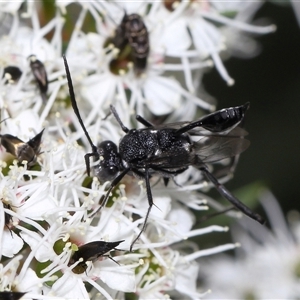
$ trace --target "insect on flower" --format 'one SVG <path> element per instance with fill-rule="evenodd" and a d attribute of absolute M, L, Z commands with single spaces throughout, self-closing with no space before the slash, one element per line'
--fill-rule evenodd
<path fill-rule="evenodd" d="M 125 240 L 121 240 L 121 241 L 114 242 L 96 241 L 85 244 L 79 247 L 77 251 L 71 257 L 69 262 L 69 266 L 73 264 L 81 258 L 82 258 L 82 260 L 73 270 L 73 272 L 78 273 L 83 273 L 86 269 L 87 267 L 86 262 L 89 261 L 93 261 L 97 260 L 100 256 L 104 256 L 109 258 L 117 263 L 111 256 L 107 255 L 105 255 L 106 253 L 112 250 L 117 250 L 116 248 L 119 244 L 123 242 Z"/>
<path fill-rule="evenodd" d="M 41 61 L 37 59 L 35 55 L 30 55 L 28 59 L 29 59 L 30 65 L 31 70 L 38 85 L 42 99 L 45 103 L 47 99 L 46 94 L 48 90 L 48 80 L 46 70 L 44 65 Z"/>
<path fill-rule="evenodd" d="M 178 122 L 157 126 L 153 125 L 138 114 L 135 119 L 146 127 L 142 129 L 128 129 L 122 122 L 114 107 L 110 106 L 111 112 L 126 135 L 119 141 L 119 152 L 116 144 L 111 141 L 103 141 L 96 147 L 93 143 L 83 123 L 77 106 L 70 73 L 65 55 L 64 60 L 72 105 L 76 115 L 92 148 L 92 152 L 85 155 L 86 166 L 88 175 L 90 174 L 90 157 L 93 156 L 95 161 L 101 161 L 94 168 L 94 173 L 100 181 L 111 181 L 110 186 L 102 200 L 99 209 L 105 205 L 111 192 L 126 174 L 135 176 L 144 180 L 146 185 L 146 191 L 149 205 L 141 231 L 131 244 L 130 251 L 145 228 L 153 204 L 153 200 L 150 183 L 150 178 L 155 175 L 164 179 L 166 186 L 169 180 L 182 173 L 192 166 L 200 170 L 215 187 L 220 194 L 242 212 L 260 223 L 264 223 L 262 217 L 251 210 L 227 190 L 209 170 L 206 164 L 217 162 L 226 158 L 237 156 L 249 146 L 250 142 L 243 137 L 248 133 L 238 126 L 243 120 L 246 112 L 249 107 L 249 103 L 239 106 L 223 109 L 210 114 L 192 122 Z M 201 141 L 194 141 L 191 137 L 202 137 Z"/>
<path fill-rule="evenodd" d="M 40 150 L 40 146 L 42 137 L 44 130 L 44 128 L 41 132 L 31 139 L 26 143 L 20 139 L 16 137 L 9 134 L 0 135 L 1 141 L 1 145 L 5 148 L 7 152 L 15 156 L 21 164 L 25 159 L 27 162 L 29 167 L 35 164 L 37 159 L 37 156 L 41 153 Z"/>
<path fill-rule="evenodd" d="M 8 66 L 6 67 L 5 67 L 3 72 L 3 76 L 7 77 L 7 73 L 10 78 L 9 77 L 7 82 L 6 80 L 6 83 L 11 82 L 17 82 L 20 78 L 22 75 L 22 71 L 16 66 Z"/>
<path fill-rule="evenodd" d="M 6 291 L 2 291 L 4 292 L 0 292 L 0 300 L 18 300 L 22 298 L 26 293 L 18 292 Z"/>
<path fill-rule="evenodd" d="M 147 60 L 150 48 L 149 47 L 149 36 L 148 31 L 140 15 L 136 14 L 132 14 L 128 15 L 125 13 L 120 25 L 116 29 L 114 38 L 111 41 L 116 48 L 120 49 L 120 53 L 124 50 L 127 45 L 131 47 L 131 54 L 136 74 L 138 75 L 143 72 L 146 68 L 147 64 Z"/>

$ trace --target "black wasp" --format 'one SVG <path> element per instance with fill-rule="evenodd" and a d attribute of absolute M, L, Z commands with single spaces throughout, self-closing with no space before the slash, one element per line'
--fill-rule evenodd
<path fill-rule="evenodd" d="M 86 269 L 87 267 L 86 262 L 89 261 L 93 261 L 97 260 L 100 256 L 106 256 L 112 260 L 115 261 L 113 258 L 108 255 L 104 255 L 107 253 L 112 250 L 117 250 L 116 248 L 120 243 L 124 241 L 125 240 L 121 240 L 121 241 L 114 242 L 96 241 L 85 244 L 79 247 L 77 251 L 72 255 L 69 262 L 69 266 L 73 264 L 81 258 L 84 260 L 78 264 L 73 270 L 76 273 L 83 273 Z"/>
<path fill-rule="evenodd" d="M 0 292 L 0 300 L 18 300 L 22 298 L 26 293 L 18 292 L 7 291 L 4 291 Z"/>
<path fill-rule="evenodd" d="M 1 145 L 5 148 L 7 152 L 15 156 L 18 160 L 18 161 L 22 163 L 25 159 L 27 161 L 27 165 L 30 167 L 36 163 L 37 157 L 41 152 L 40 151 L 40 146 L 42 137 L 44 130 L 44 128 L 41 132 L 27 142 L 26 143 L 17 137 L 13 136 L 9 134 L 0 135 L 1 141 Z"/>
<path fill-rule="evenodd" d="M 146 69 L 147 64 L 147 60 L 150 49 L 149 44 L 149 36 L 148 31 L 140 15 L 136 14 L 127 15 L 126 12 L 119 26 L 116 28 L 115 35 L 111 42 L 122 52 L 128 44 L 132 50 L 131 54 L 134 66 L 135 71 L 138 75 Z"/>
<path fill-rule="evenodd" d="M 47 73 L 44 65 L 40 60 L 39 61 L 35 55 L 30 55 L 29 57 L 30 67 L 34 76 L 36 82 L 37 82 L 40 92 L 41 96 L 43 101 L 46 102 L 47 98 L 46 96 L 48 89 L 48 82 Z"/>
<path fill-rule="evenodd" d="M 153 200 L 149 178 L 155 175 L 162 177 L 167 185 L 169 179 L 187 170 L 190 165 L 199 169 L 214 185 L 220 194 L 246 215 L 260 223 L 265 223 L 260 215 L 253 212 L 226 189 L 209 170 L 206 164 L 216 162 L 229 157 L 234 157 L 244 151 L 249 145 L 249 141 L 243 138 L 248 133 L 238 126 L 243 120 L 246 112 L 249 107 L 249 103 L 239 106 L 219 110 L 193 122 L 181 122 L 155 126 L 140 116 L 136 116 L 137 121 L 147 128 L 129 130 L 121 121 L 114 107 L 111 105 L 111 112 L 125 133 L 124 137 L 119 141 L 119 152 L 116 145 L 111 141 L 103 141 L 96 147 L 93 143 L 83 123 L 77 106 L 70 73 L 65 56 L 64 59 L 65 66 L 73 109 L 79 121 L 92 148 L 92 152 L 85 155 L 85 159 L 88 176 L 90 172 L 90 157 L 93 156 L 95 161 L 101 161 L 94 168 L 95 174 L 100 181 L 112 181 L 110 186 L 102 200 L 100 208 L 105 205 L 110 193 L 126 174 L 133 175 L 145 180 L 147 195 L 149 206 L 141 231 L 131 244 L 130 250 L 145 228 L 148 217 L 153 204 Z M 197 136 L 204 138 L 204 142 L 196 142 L 191 139 Z"/>

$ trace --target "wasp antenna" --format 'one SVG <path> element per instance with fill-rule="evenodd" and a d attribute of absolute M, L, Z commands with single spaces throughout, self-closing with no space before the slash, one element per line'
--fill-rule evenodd
<path fill-rule="evenodd" d="M 77 104 L 76 100 L 73 86 L 71 76 L 69 69 L 68 63 L 66 58 L 64 54 L 63 53 L 63 58 L 66 72 L 69 90 L 70 97 L 73 109 L 84 132 L 92 148 L 93 152 L 97 152 L 97 148 L 93 143 L 86 129 L 81 117 Z"/>
<path fill-rule="evenodd" d="M 146 127 L 153 127 L 154 125 L 141 116 L 140 115 L 136 115 L 136 120 L 142 124 Z"/>
<path fill-rule="evenodd" d="M 110 108 L 112 113 L 122 129 L 126 134 L 127 132 L 128 134 L 129 130 L 122 122 L 116 110 L 113 105 L 110 105 Z"/>

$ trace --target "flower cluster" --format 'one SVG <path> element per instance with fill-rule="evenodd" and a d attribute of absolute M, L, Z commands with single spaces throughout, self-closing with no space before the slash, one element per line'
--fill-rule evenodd
<path fill-rule="evenodd" d="M 113 103 L 123 124 L 132 124 L 133 115 L 138 114 L 157 122 L 192 120 L 198 108 L 213 112 L 214 105 L 198 97 L 203 70 L 214 65 L 229 85 L 233 83 L 222 62 L 221 53 L 227 46 L 228 54 L 235 43 L 231 40 L 241 36 L 241 31 L 256 33 L 267 33 L 274 30 L 273 26 L 260 27 L 248 24 L 250 16 L 245 12 L 251 9 L 251 15 L 258 8 L 257 4 L 217 4 L 212 1 L 103 2 L 59 1 L 52 3 L 15 1 L 1 4 L 0 11 L 0 89 L 1 124 L 0 241 L 0 294 L 13 293 L 15 299 L 85 299 L 120 299 L 184 297 L 194 299 L 202 297 L 207 291 L 199 291 L 197 284 L 199 266 L 195 260 L 200 257 L 235 248 L 237 244 L 229 244 L 201 251 L 188 238 L 213 232 L 228 231 L 226 227 L 216 225 L 194 230 L 195 218 L 192 210 L 208 210 L 206 196 L 196 192 L 209 186 L 199 173 L 190 168 L 166 187 L 160 180 L 150 178 L 154 203 L 146 228 L 130 253 L 131 244 L 141 230 L 148 207 L 146 187 L 139 179 L 128 176 L 113 190 L 105 206 L 97 213 L 99 206 L 110 184 L 87 175 L 84 157 L 91 149 L 71 105 L 62 57 L 64 52 L 68 60 L 80 113 L 93 142 L 111 140 L 117 144 L 122 135 L 119 125 L 109 116 L 109 107 Z M 255 53 L 255 42 L 244 36 L 252 45 Z M 225 14 L 229 12 L 234 12 L 230 18 Z M 69 19 L 76 15 L 74 23 Z"/>
<path fill-rule="evenodd" d="M 270 230 L 266 228 L 257 227 L 255 223 L 244 220 L 240 224 L 234 231 L 234 238 L 240 241 L 243 246 L 238 249 L 235 257 L 231 257 L 223 255 L 202 265 L 201 272 L 205 285 L 212 289 L 212 294 L 208 295 L 207 299 L 296 299 L 300 292 L 299 271 L 300 260 L 299 251 L 299 213 L 294 212 L 291 216 L 291 228 L 288 227 L 277 201 L 270 191 L 264 191 L 261 195 L 261 202 L 268 216 L 268 220 L 272 226 Z"/>

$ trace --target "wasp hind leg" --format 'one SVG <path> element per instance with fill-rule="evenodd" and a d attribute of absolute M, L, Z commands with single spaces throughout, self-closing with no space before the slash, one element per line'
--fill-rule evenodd
<path fill-rule="evenodd" d="M 264 225 L 265 221 L 260 215 L 255 213 L 232 194 L 223 184 L 219 183 L 219 182 L 215 176 L 210 172 L 208 170 L 206 167 L 201 167 L 200 170 L 207 178 L 208 180 L 212 182 L 219 193 L 226 199 L 230 202 L 238 209 L 243 213 L 252 219 Z"/>

